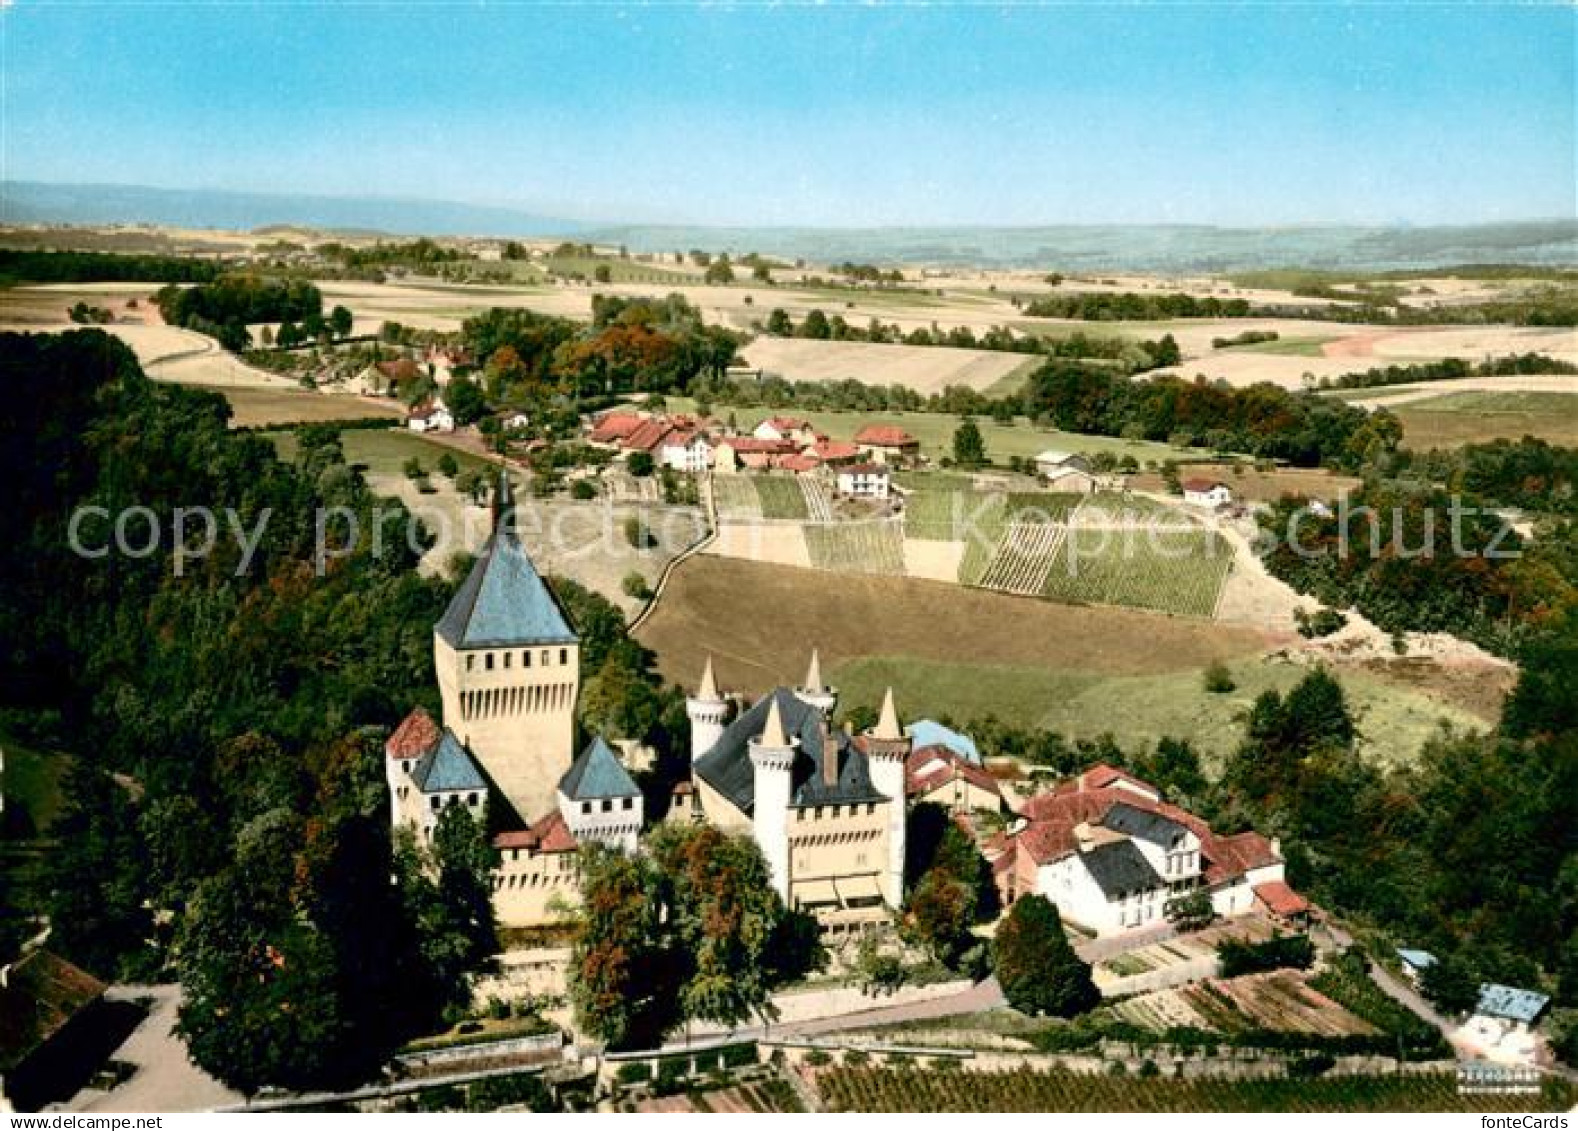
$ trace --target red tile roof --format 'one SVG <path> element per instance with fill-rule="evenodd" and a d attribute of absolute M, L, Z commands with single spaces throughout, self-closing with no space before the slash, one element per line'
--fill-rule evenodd
<path fill-rule="evenodd" d="M 1226 486 L 1219 481 L 1202 478 L 1191 478 L 1183 481 L 1182 486 L 1185 491 L 1205 493 L 1219 486 Z"/>
<path fill-rule="evenodd" d="M 765 419 L 762 423 L 767 424 L 780 433 L 784 433 L 796 431 L 807 426 L 808 422 L 799 418 L 780 416 L 776 416 Z"/>
<path fill-rule="evenodd" d="M 730 437 L 726 442 L 736 454 L 767 454 L 771 455 L 788 454 L 795 451 L 795 446 L 792 441 L 759 439 L 751 436 Z"/>
<path fill-rule="evenodd" d="M 610 412 L 598 420 L 589 437 L 593 442 L 609 443 L 621 440 L 628 436 L 645 422 L 645 418 L 630 413 Z"/>
<path fill-rule="evenodd" d="M 813 456 L 801 454 L 789 454 L 777 458 L 775 464 L 778 468 L 797 473 L 808 473 L 816 470 L 822 462 Z"/>
<path fill-rule="evenodd" d="M 839 468 L 840 474 L 870 475 L 877 474 L 887 474 L 887 470 L 884 466 L 873 463 L 858 463 Z"/>
<path fill-rule="evenodd" d="M 982 768 L 962 758 L 950 748 L 940 745 L 933 745 L 913 751 L 906 763 L 906 790 L 909 795 L 925 794 L 960 778 L 996 796 L 1001 796 L 999 783 Z"/>
<path fill-rule="evenodd" d="M 1307 913 L 1310 909 L 1310 903 L 1283 881 L 1272 881 L 1266 883 L 1258 884 L 1253 887 L 1254 895 L 1275 915 L 1286 916 Z"/>
<path fill-rule="evenodd" d="M 386 742 L 386 755 L 394 760 L 418 759 L 434 747 L 441 737 L 441 730 L 425 709 L 418 707 L 405 718 Z"/>
<path fill-rule="evenodd" d="M 623 446 L 626 450 L 652 452 L 660 446 L 666 436 L 674 430 L 674 426 L 665 418 L 652 418 L 644 421 L 623 440 Z"/>
<path fill-rule="evenodd" d="M 861 451 L 855 444 L 844 442 L 823 440 L 812 446 L 809 453 L 824 461 L 836 461 L 857 459 Z"/>
<path fill-rule="evenodd" d="M 1126 781 L 1154 790 L 1146 783 L 1104 763 L 1024 803 L 1020 812 L 1028 824 L 1008 840 L 1011 850 L 1026 852 L 1038 864 L 1050 863 L 1077 850 L 1076 828 L 1083 823 L 1100 824 L 1110 808 L 1119 803 L 1167 818 L 1189 829 L 1200 840 L 1204 882 L 1213 885 L 1280 861 L 1270 841 L 1254 831 L 1219 837 L 1205 821 L 1178 806 L 1149 798 L 1119 784 L 1095 786 L 1092 781 Z"/>
<path fill-rule="evenodd" d="M 541 853 L 559 853 L 575 851 L 578 847 L 578 843 L 568 827 L 560 811 L 556 808 L 528 829 L 502 832 L 496 835 L 493 842 L 495 849 L 524 849 Z"/>
<path fill-rule="evenodd" d="M 861 428 L 854 438 L 856 444 L 883 447 L 900 447 L 913 446 L 919 443 L 912 436 L 900 427 L 892 425 L 868 425 Z"/>

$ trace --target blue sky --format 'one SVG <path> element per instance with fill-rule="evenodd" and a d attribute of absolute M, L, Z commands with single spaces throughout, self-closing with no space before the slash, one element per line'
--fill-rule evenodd
<path fill-rule="evenodd" d="M 200 5 L 17 0 L 3 8 L 4 178 L 442 199 L 512 205 L 574 218 L 731 224 L 891 225 L 1170 222 L 1257 224 L 1396 221 L 1442 223 L 1572 215 L 1575 209 L 1575 7 L 1253 4 L 866 7 L 582 6 L 470 3 Z"/>

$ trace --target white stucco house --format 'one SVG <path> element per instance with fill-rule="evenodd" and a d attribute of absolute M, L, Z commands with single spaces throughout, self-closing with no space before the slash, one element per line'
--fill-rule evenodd
<path fill-rule="evenodd" d="M 1206 892 L 1217 915 L 1226 918 L 1257 910 L 1284 922 L 1297 923 L 1309 915 L 1310 905 L 1287 885 L 1279 843 L 1254 832 L 1217 836 L 1203 820 L 1163 800 L 1159 790 L 1130 774 L 1100 763 L 1048 793 L 1029 799 L 1007 831 L 988 847 L 998 885 L 1006 904 L 1026 894 L 1040 894 L 1054 903 L 1065 920 L 1103 936 L 1162 924 L 1169 900 L 1197 891 Z"/>
<path fill-rule="evenodd" d="M 407 429 L 417 433 L 443 433 L 452 432 L 456 426 L 453 415 L 441 399 L 428 399 L 412 407 L 407 418 Z"/>
<path fill-rule="evenodd" d="M 888 468 L 874 463 L 860 463 L 838 468 L 836 482 L 838 493 L 848 497 L 884 500 L 890 496 L 891 480 Z"/>
<path fill-rule="evenodd" d="M 1183 481 L 1182 485 L 1184 500 L 1186 504 L 1214 509 L 1233 504 L 1233 495 L 1231 489 L 1221 481 L 1202 478 L 1191 478 Z"/>

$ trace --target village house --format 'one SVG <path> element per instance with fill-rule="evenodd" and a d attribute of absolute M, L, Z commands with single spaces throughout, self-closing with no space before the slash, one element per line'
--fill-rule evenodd
<path fill-rule="evenodd" d="M 814 458 L 821 464 L 830 468 L 836 468 L 861 461 L 861 449 L 853 443 L 823 439 L 818 441 L 805 450 L 803 454 Z"/>
<path fill-rule="evenodd" d="M 845 497 L 884 500 L 890 495 L 890 476 L 887 467 L 874 463 L 850 464 L 838 469 L 836 475 L 837 492 Z"/>
<path fill-rule="evenodd" d="M 819 433 L 805 420 L 793 417 L 775 416 L 763 420 L 752 430 L 752 436 L 757 439 L 779 441 L 790 441 L 802 447 L 812 445 L 826 438 Z"/>
<path fill-rule="evenodd" d="M 524 431 L 530 427 L 531 419 L 529 414 L 520 411 L 503 413 L 498 419 L 502 431 L 507 433 Z"/>
<path fill-rule="evenodd" d="M 1401 971 L 1405 979 L 1417 989 L 1421 984 L 1421 979 L 1425 970 L 1436 964 L 1437 958 L 1430 952 L 1424 950 L 1407 948 L 1397 948 L 1396 953 L 1400 961 Z"/>
<path fill-rule="evenodd" d="M 1231 505 L 1233 498 L 1231 489 L 1224 483 L 1218 480 L 1203 478 L 1188 478 L 1181 483 L 1185 504 L 1215 509 Z"/>
<path fill-rule="evenodd" d="M 1198 817 L 1164 801 L 1159 790 L 1132 775 L 1101 763 L 1050 791 L 1026 801 L 1010 828 L 987 847 L 1005 904 L 1029 893 L 1049 898 L 1068 921 L 1101 936 L 1162 924 L 1169 900 L 1194 891 L 1205 891 L 1217 916 L 1230 917 L 1256 910 L 1279 917 L 1309 913 L 1308 904 L 1286 887 L 1284 863 L 1277 843 L 1251 831 L 1222 837 Z"/>
<path fill-rule="evenodd" d="M 765 440 L 750 436 L 726 436 L 719 441 L 714 449 L 714 470 L 719 472 L 758 471 L 771 469 L 782 458 L 796 454 L 798 450 L 794 442 L 786 440 Z"/>
<path fill-rule="evenodd" d="M 712 464 L 714 451 L 712 442 L 706 434 L 698 429 L 674 428 L 667 433 L 660 443 L 656 460 L 659 466 L 671 468 L 676 471 L 694 474 L 705 472 Z"/>
<path fill-rule="evenodd" d="M 452 413 L 440 398 L 427 398 L 411 408 L 407 418 L 407 426 L 410 431 L 418 433 L 446 433 L 454 431 L 455 423 Z"/>
<path fill-rule="evenodd" d="M 1045 479 L 1051 489 L 1061 493 L 1072 493 L 1089 494 L 1096 489 L 1096 481 L 1090 462 L 1083 456 L 1055 450 L 1046 450 L 1036 456 L 1034 462 L 1037 475 Z"/>
<path fill-rule="evenodd" d="M 633 412 L 611 411 L 594 420 L 586 441 L 594 447 L 617 450 L 629 436 L 642 426 L 646 419 L 643 415 Z"/>
<path fill-rule="evenodd" d="M 967 813 L 979 810 L 1002 812 L 1005 806 L 1001 790 L 996 780 L 984 768 L 945 745 L 938 744 L 915 748 L 906 765 L 906 794 L 911 803 L 939 804 L 953 813 Z"/>
<path fill-rule="evenodd" d="M 907 466 L 917 462 L 920 452 L 920 442 L 899 426 L 883 424 L 871 424 L 861 428 L 854 437 L 854 443 L 862 455 L 875 462 L 891 466 Z"/>

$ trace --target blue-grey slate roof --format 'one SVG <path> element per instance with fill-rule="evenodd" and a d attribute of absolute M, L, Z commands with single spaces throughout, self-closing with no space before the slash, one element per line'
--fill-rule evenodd
<path fill-rule="evenodd" d="M 972 738 L 931 719 L 920 719 L 904 729 L 912 742 L 913 748 L 918 750 L 931 746 L 943 746 L 951 750 L 960 757 L 978 766 L 983 764 L 979 749 Z"/>
<path fill-rule="evenodd" d="M 558 785 L 559 791 L 572 801 L 639 796 L 640 790 L 606 742 L 600 736 L 593 738 L 577 757 Z"/>
<path fill-rule="evenodd" d="M 1531 1025 L 1549 1004 L 1550 998 L 1542 993 L 1495 983 L 1484 983 L 1480 987 L 1476 1013 L 1490 1017 L 1504 1018 Z"/>
<path fill-rule="evenodd" d="M 1102 825 L 1111 830 L 1144 840 L 1164 848 L 1172 848 L 1181 843 L 1188 830 L 1182 825 L 1162 815 L 1120 802 L 1112 805 L 1101 820 Z"/>
<path fill-rule="evenodd" d="M 834 730 L 824 744 L 821 723 L 821 712 L 785 688 L 777 688 L 731 722 L 712 749 L 695 762 L 694 772 L 747 815 L 754 809 L 754 770 L 749 754 L 749 740 L 762 734 L 771 699 L 776 698 L 786 735 L 800 739 L 800 750 L 791 768 L 791 804 L 798 807 L 875 802 L 888 799 L 871 784 L 867 755 L 842 731 Z M 824 758 L 835 758 L 836 779 L 831 786 L 824 781 L 822 770 Z"/>
<path fill-rule="evenodd" d="M 574 644 L 577 638 L 562 607 L 540 575 L 513 530 L 506 527 L 492 533 L 467 578 L 456 593 L 435 629 L 439 636 L 455 648 L 498 647 L 533 644 Z"/>
<path fill-rule="evenodd" d="M 1400 947 L 1396 949 L 1397 955 L 1408 965 L 1416 970 L 1422 970 L 1437 963 L 1437 959 L 1432 953 L 1424 950 Z"/>
<path fill-rule="evenodd" d="M 412 781 L 424 794 L 445 791 L 478 791 L 487 789 L 487 783 L 475 761 L 451 730 L 446 727 L 439 742 L 415 764 L 411 773 Z"/>
<path fill-rule="evenodd" d="M 1128 839 L 1102 845 L 1082 854 L 1081 858 L 1092 877 L 1109 900 L 1162 887 L 1163 881 L 1140 850 Z"/>

